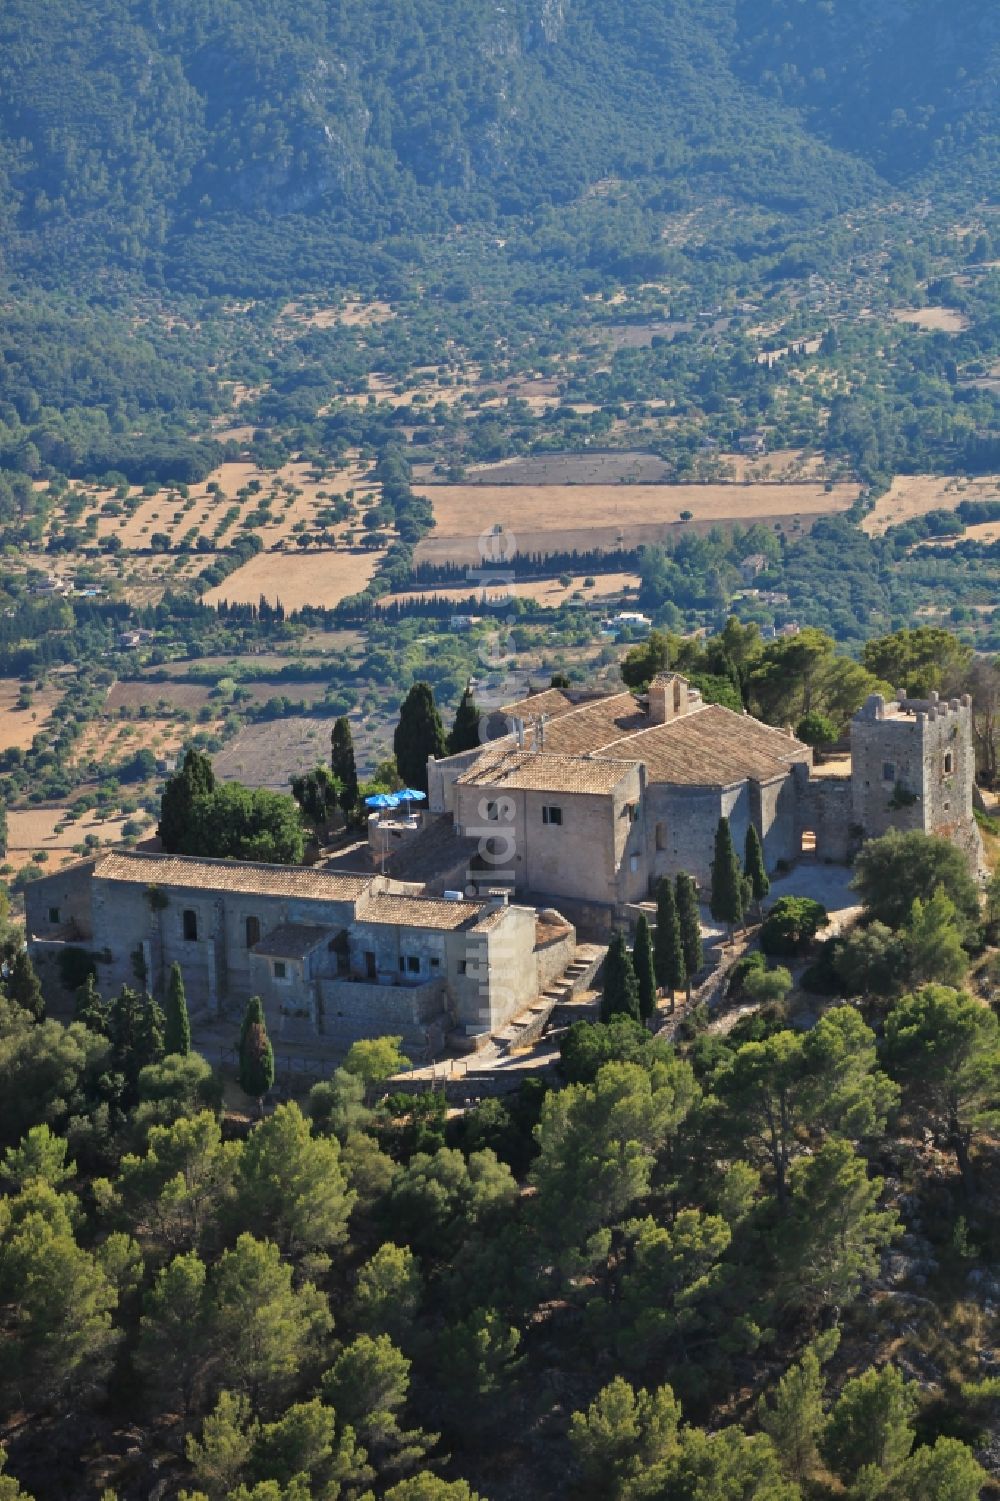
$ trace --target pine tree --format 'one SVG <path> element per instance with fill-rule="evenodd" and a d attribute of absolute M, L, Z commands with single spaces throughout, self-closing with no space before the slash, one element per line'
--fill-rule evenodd
<path fill-rule="evenodd" d="M 158 832 L 164 852 L 177 852 L 183 848 L 186 835 L 189 831 L 194 803 L 197 798 L 215 792 L 216 780 L 211 760 L 207 755 L 192 748 L 186 752 L 182 765 L 166 782 L 162 796 Z"/>
<path fill-rule="evenodd" d="M 743 874 L 733 845 L 728 818 L 721 816 L 716 831 L 712 873 L 710 907 L 711 915 L 717 921 L 725 923 L 730 930 L 743 919 L 744 911 Z"/>
<path fill-rule="evenodd" d="M 339 805 L 346 818 L 350 819 L 358 804 L 358 781 L 351 728 L 347 716 L 340 716 L 335 722 L 331 736 L 331 771 L 341 786 Z"/>
<path fill-rule="evenodd" d="M 687 995 L 690 1000 L 692 981 L 704 964 L 704 958 L 699 903 L 694 881 L 686 872 L 679 872 L 676 878 L 675 892 L 686 976 Z"/>
<path fill-rule="evenodd" d="M 637 920 L 633 948 L 632 959 L 638 987 L 639 1012 L 642 1020 L 647 1021 L 656 1014 L 657 992 L 656 977 L 652 944 L 649 923 L 644 913 L 640 913 Z"/>
<path fill-rule="evenodd" d="M 806 1482 L 818 1462 L 818 1443 L 826 1424 L 823 1403 L 824 1382 L 822 1364 L 833 1352 L 839 1340 L 839 1330 L 826 1332 L 804 1350 L 801 1361 L 789 1368 L 779 1382 L 770 1407 L 762 1397 L 757 1409 L 760 1425 L 775 1445 L 787 1474 L 795 1481 Z"/>
<path fill-rule="evenodd" d="M 745 846 L 745 856 L 744 865 L 746 877 L 749 881 L 752 898 L 759 916 L 762 902 L 770 890 L 770 883 L 766 870 L 761 841 L 755 826 L 752 822 L 748 825 Z"/>
<path fill-rule="evenodd" d="M 165 1008 L 164 1050 L 167 1055 L 189 1055 L 191 1048 L 191 1034 L 185 990 L 182 973 L 179 964 L 175 962 L 171 968 Z"/>
<path fill-rule="evenodd" d="M 264 1097 L 270 1090 L 274 1082 L 275 1072 L 273 1052 L 266 1028 L 260 997 L 252 997 L 248 1003 L 242 1024 L 239 1054 L 239 1084 L 245 1094 L 257 1100 L 260 1109 Z"/>
<path fill-rule="evenodd" d="M 604 964 L 604 983 L 601 1010 L 601 1020 L 606 1022 L 614 1015 L 625 1014 L 639 1021 L 639 991 L 636 975 L 623 933 L 619 931 L 612 938 Z"/>
<path fill-rule="evenodd" d="M 480 743 L 480 729 L 481 713 L 474 702 L 471 685 L 466 687 L 459 704 L 447 743 L 448 754 L 452 755 L 478 747 Z"/>
<path fill-rule="evenodd" d="M 418 682 L 411 688 L 402 705 L 394 737 L 393 746 L 397 767 L 404 784 L 424 792 L 428 791 L 427 761 L 430 757 L 439 758 L 445 754 L 445 736 L 431 687 L 426 682 Z"/>
<path fill-rule="evenodd" d="M 10 971 L 6 980 L 5 987 L 8 999 L 24 1010 L 38 1022 L 44 1016 L 45 1002 L 41 987 L 26 948 L 21 947 L 17 950 L 11 962 Z"/>
<path fill-rule="evenodd" d="M 688 978 L 680 920 L 674 890 L 669 879 L 665 877 L 659 881 L 656 892 L 657 910 L 654 956 L 656 978 L 659 984 L 669 992 L 672 1012 L 675 1005 L 675 991 L 686 985 Z"/>

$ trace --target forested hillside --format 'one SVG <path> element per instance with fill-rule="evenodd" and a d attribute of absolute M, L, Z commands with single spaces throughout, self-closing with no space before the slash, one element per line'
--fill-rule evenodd
<path fill-rule="evenodd" d="M 354 0 L 88 0 L 11 0 L 0 19 L 0 223 L 13 265 L 75 276 L 81 258 L 165 274 L 178 285 L 221 290 L 275 258 L 299 272 L 331 256 L 347 265 L 365 242 L 388 240 L 383 268 L 419 253 L 412 236 L 452 223 L 485 224 L 573 200 L 610 175 L 636 181 L 660 207 L 722 193 L 814 216 L 873 191 L 876 172 L 906 183 L 930 171 L 952 186 L 964 160 L 996 172 L 998 21 L 988 5 L 845 1 L 807 7 L 789 0 L 671 0 L 516 0 L 501 6 L 493 0 L 393 0 L 376 7 Z M 275 225 L 293 219 L 296 247 L 275 245 Z"/>

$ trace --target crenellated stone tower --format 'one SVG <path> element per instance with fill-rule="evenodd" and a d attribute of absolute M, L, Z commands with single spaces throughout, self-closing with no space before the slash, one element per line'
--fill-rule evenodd
<path fill-rule="evenodd" d="M 900 699 L 888 703 L 880 694 L 872 694 L 853 719 L 851 727 L 851 793 L 853 825 L 863 839 L 877 838 L 892 829 L 903 831 L 919 830 L 948 838 L 964 849 L 977 873 L 983 869 L 983 846 L 973 812 L 975 765 L 970 696 L 943 701 L 935 691 L 927 700 Z"/>

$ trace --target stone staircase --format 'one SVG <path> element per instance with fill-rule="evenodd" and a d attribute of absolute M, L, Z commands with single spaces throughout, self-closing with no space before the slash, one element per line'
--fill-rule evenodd
<path fill-rule="evenodd" d="M 491 1039 L 496 1048 L 495 1056 L 502 1056 L 537 1043 L 543 1034 L 552 1035 L 551 1024 L 564 1007 L 572 1007 L 582 993 L 588 991 L 604 960 L 606 947 L 595 944 L 584 944 L 577 947 L 575 958 L 567 967 L 559 979 Z M 484 1058 L 481 1052 L 477 1057 Z"/>

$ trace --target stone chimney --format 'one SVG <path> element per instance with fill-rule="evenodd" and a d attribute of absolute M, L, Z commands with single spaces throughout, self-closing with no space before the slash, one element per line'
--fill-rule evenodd
<path fill-rule="evenodd" d="M 651 724 L 658 725 L 667 723 L 686 714 L 689 707 L 689 686 L 685 678 L 673 673 L 662 673 L 652 680 L 648 692 L 648 714 Z"/>

